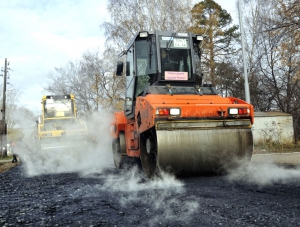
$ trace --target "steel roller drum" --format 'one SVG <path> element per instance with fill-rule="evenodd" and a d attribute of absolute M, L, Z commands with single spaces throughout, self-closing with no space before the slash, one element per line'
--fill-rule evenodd
<path fill-rule="evenodd" d="M 160 130 L 156 131 L 157 137 L 157 162 L 160 168 L 178 174 L 193 174 L 209 172 L 222 173 L 227 170 L 241 164 L 248 164 L 251 159 L 253 148 L 253 136 L 250 128 L 236 129 L 231 129 L 227 128 L 225 129 L 186 130 L 175 130 L 171 131 L 165 130 Z"/>

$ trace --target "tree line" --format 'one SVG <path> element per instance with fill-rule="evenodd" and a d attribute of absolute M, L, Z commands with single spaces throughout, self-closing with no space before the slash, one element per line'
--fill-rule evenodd
<path fill-rule="evenodd" d="M 37 117 L 31 110 L 26 107 L 18 105 L 19 97 L 22 95 L 20 90 L 16 89 L 11 89 L 13 90 L 7 90 L 6 93 L 6 100 L 5 121 L 7 125 L 7 130 L 8 138 L 7 136 L 3 138 L 3 143 L 8 143 L 14 141 L 14 142 L 18 141 L 23 138 L 30 133 L 31 133 L 36 124 Z M 3 88 L 0 88 L 0 93 L 3 94 Z M 2 104 L 3 100 L 1 97 L 1 102 Z"/>
<path fill-rule="evenodd" d="M 233 96 L 238 98 L 245 99 L 243 69 L 239 26 L 234 24 L 232 17 L 229 13 L 213 0 L 200 1 L 190 6 L 186 1 L 178 0 L 108 0 L 107 9 L 112 19 L 101 24 L 101 28 L 104 29 L 106 38 L 105 50 L 102 54 L 97 50 L 84 53 L 81 59 L 75 62 L 69 62 L 65 67 L 57 68 L 48 76 L 49 84 L 44 88 L 46 92 L 53 94 L 68 94 L 72 93 L 76 96 L 78 108 L 83 115 L 96 111 L 109 111 L 122 110 L 123 105 L 125 85 L 124 78 L 116 77 L 115 72 L 118 55 L 137 32 L 143 30 L 156 30 L 189 31 L 205 36 L 202 46 L 202 69 L 205 83 L 211 83 L 216 86 L 222 96 Z M 241 0 L 246 49 L 247 67 L 250 91 L 250 100 L 256 111 L 281 111 L 293 115 L 296 141 L 300 139 L 300 107 L 299 60 L 300 23 L 299 19 L 300 5 L 299 0 L 272 0 L 268 1 L 262 0 Z"/>

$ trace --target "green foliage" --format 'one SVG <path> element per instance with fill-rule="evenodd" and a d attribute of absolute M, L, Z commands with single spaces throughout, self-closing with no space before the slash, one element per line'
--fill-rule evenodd
<path fill-rule="evenodd" d="M 12 156 L 4 156 L 0 155 L 0 160 L 11 160 L 12 158 Z M 0 165 L 2 164 L 1 162 Z"/>
<path fill-rule="evenodd" d="M 227 43 L 233 38 L 239 37 L 238 29 L 238 25 L 230 26 L 232 22 L 232 18 L 230 14 L 226 10 L 221 8 L 222 7 L 212 0 L 204 0 L 195 5 L 191 11 L 192 15 L 193 26 L 189 29 L 193 31 L 192 32 L 206 35 L 208 29 L 209 30 L 214 33 L 214 39 L 223 37 L 217 41 L 220 43 Z"/>
<path fill-rule="evenodd" d="M 205 0 L 196 4 L 193 8 L 191 12 L 192 16 L 192 26 L 188 29 L 192 32 L 197 34 L 201 34 L 204 36 L 204 40 L 202 44 L 202 51 L 203 71 L 209 73 L 209 78 L 203 78 L 214 85 L 217 85 L 217 77 L 219 76 L 215 70 L 216 66 L 220 63 L 225 61 L 225 57 L 236 52 L 236 47 L 234 46 L 234 42 L 239 36 L 238 30 L 238 26 L 236 25 L 231 26 L 232 20 L 231 15 L 213 0 Z"/>

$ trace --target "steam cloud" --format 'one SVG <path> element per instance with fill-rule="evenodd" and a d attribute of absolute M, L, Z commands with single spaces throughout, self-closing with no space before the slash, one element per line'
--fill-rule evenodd
<path fill-rule="evenodd" d="M 158 223 L 163 224 L 167 224 L 175 221 L 187 226 L 191 216 L 198 212 L 199 204 L 198 199 L 192 195 L 186 196 L 185 184 L 174 176 L 167 173 L 162 173 L 161 176 L 151 179 L 146 178 L 145 176 L 138 167 L 134 167 L 125 171 L 120 171 L 119 174 L 108 173 L 100 175 L 104 183 L 92 187 L 88 185 L 84 188 L 81 188 L 75 191 L 72 195 L 73 197 L 92 196 L 96 193 L 98 194 L 102 191 L 111 192 L 115 195 L 117 195 L 118 201 L 120 205 L 125 211 L 130 210 L 131 205 L 135 207 L 137 206 L 142 208 L 141 212 L 149 212 L 150 214 L 157 213 L 148 220 L 142 220 L 149 226 L 157 226 Z"/>
<path fill-rule="evenodd" d="M 240 169 L 232 171 L 227 177 L 228 180 L 233 181 L 240 181 L 261 186 L 271 185 L 275 183 L 280 183 L 284 184 L 295 180 L 300 179 L 300 168 L 289 168 L 286 166 L 277 164 L 273 161 L 265 158 L 258 161 L 256 160 L 252 160 L 248 167 L 244 169 Z"/>
<path fill-rule="evenodd" d="M 165 173 L 159 178 L 147 179 L 143 173 L 137 167 L 124 171 L 120 171 L 119 174 L 105 172 L 106 169 L 114 169 L 109 128 L 110 116 L 105 117 L 102 112 L 101 117 L 96 115 L 92 116 L 87 123 L 95 127 L 88 127 L 94 129 L 92 133 L 97 136 L 97 144 L 83 149 L 67 150 L 46 153 L 42 156 L 30 150 L 24 150 L 19 153 L 23 165 L 28 176 L 33 176 L 41 174 L 75 172 L 81 173 L 82 176 L 93 177 L 93 173 L 97 173 L 96 177 L 101 178 L 104 183 L 100 185 L 86 185 L 71 193 L 70 197 L 83 197 L 92 196 L 102 191 L 109 191 L 119 195 L 119 203 L 124 209 L 132 203 L 139 204 L 147 209 L 157 210 L 158 215 L 147 221 L 150 226 L 154 226 L 161 222 L 168 223 L 168 220 L 176 220 L 188 224 L 189 217 L 196 214 L 200 205 L 199 198 L 196 198 L 191 195 L 182 199 L 181 194 L 186 194 L 184 183 L 172 175 Z M 234 170 L 225 177 L 230 181 L 240 181 L 263 186 L 275 183 L 285 183 L 300 178 L 300 169 L 289 169 L 275 164 L 271 162 L 267 163 L 263 162 L 251 162 L 246 169 Z"/>
<path fill-rule="evenodd" d="M 21 149 L 18 153 L 28 176 L 33 176 L 42 174 L 57 173 L 67 173 L 76 172 L 84 174 L 95 173 L 101 173 L 105 168 L 112 167 L 113 163 L 111 148 L 111 143 L 109 127 L 110 127 L 110 117 L 102 113 L 101 112 L 101 117 L 95 114 L 88 119 L 87 125 L 89 125 L 89 134 L 93 134 L 96 139 L 97 143 L 73 149 L 60 149 L 39 151 L 30 149 Z M 28 134 L 25 142 L 30 143 L 31 138 Z"/>

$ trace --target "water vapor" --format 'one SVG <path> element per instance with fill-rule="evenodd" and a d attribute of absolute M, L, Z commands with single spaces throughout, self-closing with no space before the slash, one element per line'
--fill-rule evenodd
<path fill-rule="evenodd" d="M 109 128 L 110 126 L 110 116 L 103 113 L 102 112 L 100 117 L 96 114 L 89 117 L 86 123 L 88 125 L 90 141 L 85 145 L 81 147 L 69 148 L 64 148 L 41 150 L 32 148 L 30 143 L 34 135 L 32 134 L 27 137 L 26 141 L 28 145 L 27 148 L 23 148 L 18 152 L 26 172 L 28 176 L 32 176 L 44 174 L 59 173 L 66 173 L 77 172 L 82 174 L 101 173 L 105 168 L 112 167 L 113 163 L 111 148 L 111 141 Z M 53 146 L 55 146 L 54 142 Z"/>
<path fill-rule="evenodd" d="M 230 172 L 227 177 L 230 181 L 240 181 L 261 186 L 271 185 L 276 183 L 280 183 L 285 184 L 291 181 L 298 180 L 300 179 L 300 168 L 292 167 L 287 166 L 278 164 L 272 161 L 260 160 L 262 161 L 253 161 L 245 168 L 241 168 Z"/>
<path fill-rule="evenodd" d="M 148 211 L 151 218 L 143 220 L 139 220 L 142 226 L 157 226 L 157 224 L 168 225 L 171 223 L 175 223 L 183 225 L 188 225 L 190 218 L 198 212 L 199 204 L 198 199 L 192 195 L 186 196 L 185 184 L 173 175 L 166 173 L 162 173 L 160 177 L 155 177 L 152 179 L 148 179 L 138 166 L 134 167 L 115 171 L 116 172 L 102 174 L 97 176 L 93 175 L 91 177 L 96 178 L 98 177 L 103 183 L 92 186 L 86 185 L 71 193 L 71 197 L 79 198 L 82 197 L 92 197 L 96 194 L 108 194 L 108 198 L 103 198 L 110 204 L 110 200 L 109 196 L 113 196 L 113 200 L 118 202 L 121 208 L 121 212 L 130 213 L 130 217 L 134 219 L 135 215 L 135 212 L 142 212 L 147 216 Z M 156 216 L 152 216 L 154 212 Z"/>

